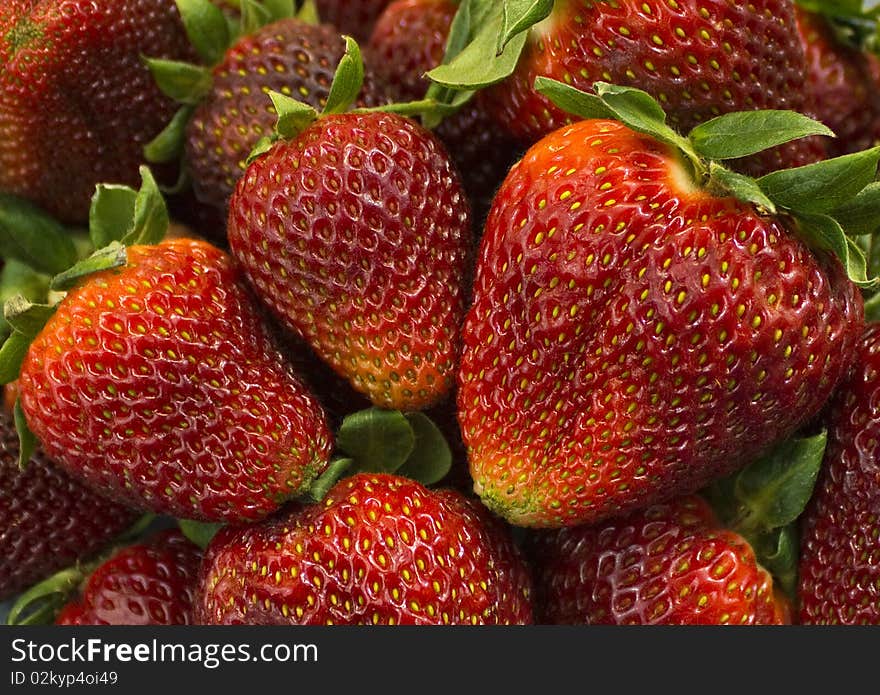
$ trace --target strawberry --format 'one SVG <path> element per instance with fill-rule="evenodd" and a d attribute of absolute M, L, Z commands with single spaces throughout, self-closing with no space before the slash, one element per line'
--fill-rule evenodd
<path fill-rule="evenodd" d="M 328 624 L 347 625 L 380 624 L 527 624 L 532 621 L 529 572 L 506 527 L 479 504 L 452 490 L 432 490 L 415 481 L 396 475 L 359 473 L 336 483 L 321 503 L 291 508 L 279 516 L 255 525 L 222 528 L 206 549 L 196 610 L 198 622 L 216 624 Z"/>
<path fill-rule="evenodd" d="M 3 412 L 0 416 L 0 600 L 4 600 L 76 561 L 89 559 L 136 521 L 137 514 L 129 508 L 110 501 L 94 493 L 60 469 L 39 450 L 35 451 L 24 469 L 19 468 L 19 441 L 10 416 Z"/>
<path fill-rule="evenodd" d="M 477 493 L 488 506 L 512 523 L 527 526 L 565 526 L 593 523 L 689 492 L 741 467 L 816 415 L 847 368 L 863 321 L 862 297 L 837 257 L 807 246 L 817 212 L 841 201 L 836 194 L 815 187 L 832 170 L 860 161 L 855 189 L 872 183 L 880 150 L 746 181 L 705 158 L 713 151 L 724 160 L 756 151 L 749 139 L 776 117 L 805 122 L 798 114 L 737 113 L 715 119 L 684 137 L 668 128 L 661 107 L 643 92 L 599 83 L 600 97 L 579 92 L 585 103 L 618 118 L 586 118 L 539 141 L 510 172 L 494 200 L 480 248 L 473 299 L 463 327 L 458 399 L 459 417 Z M 828 210 L 828 229 L 835 228 L 849 263 L 858 254 Z M 796 200 L 787 195 L 803 183 L 810 190 Z M 805 135 L 824 131 L 810 120 Z M 554 83 L 566 98 L 576 90 Z M 623 124 L 629 114 L 642 132 Z"/>
<path fill-rule="evenodd" d="M 408 117 L 380 111 L 318 114 L 299 103 L 274 94 L 276 105 L 292 111 L 280 114 L 279 126 L 297 125 L 252 161 L 231 197 L 228 233 L 230 247 L 260 298 L 282 324 L 305 340 L 319 356 L 377 406 L 407 410 L 427 408 L 446 398 L 454 382 L 471 238 L 469 205 L 447 151 L 433 134 Z M 356 94 L 358 81 L 336 77 Z M 354 68 L 358 60 L 352 52 L 345 66 Z"/>
<path fill-rule="evenodd" d="M 839 136 L 828 145 L 829 151 L 835 155 L 864 150 L 880 141 L 880 62 L 876 55 L 857 46 L 848 44 L 839 36 L 831 19 L 798 6 L 796 14 L 797 26 L 806 53 L 808 85 L 813 95 L 815 114 Z"/>
<path fill-rule="evenodd" d="M 858 343 L 858 350 L 851 361 L 852 369 L 838 389 L 827 411 L 828 446 L 814 496 L 801 520 L 801 555 L 799 568 L 798 613 L 801 624 L 880 624 L 880 548 L 877 512 L 880 501 L 880 474 L 877 467 L 877 444 L 880 428 L 878 409 L 880 389 L 880 324 L 873 322 L 867 326 Z"/>
<path fill-rule="evenodd" d="M 78 224 L 87 221 L 90 199 L 98 182 L 131 183 L 137 180 L 139 165 L 145 160 L 141 149 L 160 132 L 174 112 L 175 104 L 160 92 L 141 58 L 143 54 L 172 59 L 190 59 L 192 55 L 174 0 L 5 0 L 0 9 L 0 158 L 0 189 L 30 199 L 63 221 Z"/>
<path fill-rule="evenodd" d="M 127 189 L 134 216 L 134 230 L 111 243 L 53 280 L 53 286 L 68 291 L 55 306 L 30 305 L 7 314 L 15 331 L 0 356 L 24 352 L 17 375 L 22 417 L 52 460 L 99 492 L 142 509 L 187 518 L 215 521 L 241 521 L 261 518 L 304 491 L 327 465 L 332 443 L 324 412 L 284 357 L 260 307 L 230 255 L 204 241 L 182 238 L 157 241 L 167 229 L 167 215 L 154 180 L 144 167 L 144 185 L 139 193 Z M 92 213 L 94 240 L 111 231 L 100 215 L 111 209 L 111 222 L 120 214 L 112 209 L 127 192 L 116 188 L 97 190 Z M 3 363 L 7 381 L 16 370 Z"/>
<path fill-rule="evenodd" d="M 535 609 L 537 622 L 549 624 L 674 625 L 774 625 L 790 623 L 790 602 L 775 590 L 771 575 L 757 563 L 752 549 L 742 536 L 722 528 L 708 504 L 701 497 L 689 495 L 644 508 L 627 516 L 598 524 L 531 532 L 526 541 L 527 555 L 534 569 Z"/>
<path fill-rule="evenodd" d="M 54 622 L 59 625 L 187 625 L 193 623 L 193 606 L 202 554 L 201 549 L 189 540 L 177 529 L 169 529 L 158 533 L 140 542 L 118 549 L 89 573 L 78 595 L 61 609 Z"/>
<path fill-rule="evenodd" d="M 415 100 L 423 98 L 431 84 L 423 75 L 442 62 L 452 22 L 458 7 L 456 0 L 396 0 L 388 5 L 378 19 L 367 45 L 377 75 L 384 80 L 399 99 Z M 479 100 L 475 99 L 433 128 L 448 150 L 460 174 L 474 211 L 474 219 L 481 225 L 496 190 L 518 152 L 516 142 L 493 124 L 491 116 Z"/>
<path fill-rule="evenodd" d="M 375 23 L 384 9 L 393 0 L 314 0 L 318 13 L 322 21 L 335 25 L 341 33 L 352 36 L 359 41 L 366 41 L 369 37 Z"/>

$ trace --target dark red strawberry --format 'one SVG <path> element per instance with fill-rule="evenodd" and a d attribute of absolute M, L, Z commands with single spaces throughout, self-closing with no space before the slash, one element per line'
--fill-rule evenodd
<path fill-rule="evenodd" d="M 880 474 L 877 443 L 880 438 L 880 324 L 870 323 L 864 332 L 851 362 L 852 370 L 837 391 L 828 411 L 828 446 L 814 495 L 801 521 L 801 551 L 798 594 L 800 623 L 805 624 L 880 624 L 880 522 L 877 517 L 880 506 Z"/>
<path fill-rule="evenodd" d="M 392 0 L 315 0 L 319 16 L 322 21 L 335 25 L 341 33 L 349 35 L 361 42 L 367 41 L 375 23 L 381 13 Z"/>
<path fill-rule="evenodd" d="M 175 59 L 192 59 L 192 53 L 174 0 L 5 0 L 0 9 L 0 160 L 0 189 L 30 199 L 63 221 L 78 224 L 88 219 L 89 202 L 98 182 L 134 184 L 138 177 L 138 167 L 144 160 L 143 147 L 159 133 L 175 111 L 175 103 L 159 91 L 141 57 L 146 55 Z"/>
<path fill-rule="evenodd" d="M 291 509 L 277 517 L 255 525 L 222 528 L 207 548 L 197 603 L 197 621 L 212 624 L 334 624 L 341 625 L 390 624 L 454 624 L 463 625 L 528 624 L 532 620 L 529 572 L 507 529 L 480 505 L 453 491 L 433 491 L 412 480 L 398 476 L 358 474 L 337 483 L 321 503 Z"/>
<path fill-rule="evenodd" d="M 797 6 L 797 26 L 806 52 L 808 84 L 813 96 L 815 114 L 834 131 L 838 138 L 828 144 L 829 151 L 834 155 L 856 152 L 872 146 L 880 140 L 880 60 L 872 53 L 847 44 L 839 37 L 830 19 Z"/>
<path fill-rule="evenodd" d="M 232 253 L 239 260 L 258 295 L 283 324 L 303 338 L 335 370 L 379 407 L 414 410 L 431 406 L 447 396 L 454 382 L 459 346 L 459 327 L 464 312 L 465 282 L 471 242 L 470 211 L 457 174 L 443 145 L 434 135 L 409 118 L 382 112 L 324 115 L 291 139 L 282 139 L 251 163 L 231 198 L 228 234 Z"/>
<path fill-rule="evenodd" d="M 486 504 L 513 523 L 535 527 L 589 524 L 692 491 L 744 465 L 817 414 L 849 364 L 863 321 L 862 298 L 837 259 L 807 247 L 795 234 L 808 238 L 807 218 L 760 214 L 742 195 L 714 194 L 721 182 L 705 184 L 708 163 L 698 157 L 680 159 L 701 140 L 668 134 L 681 151 L 614 121 L 588 119 L 558 130 L 535 145 L 508 175 L 493 203 L 480 250 L 473 301 L 464 325 L 458 399 L 460 421 L 476 490 Z M 792 180 L 803 172 L 786 172 L 754 183 L 776 195 L 769 183 Z M 870 152 L 860 186 L 874 180 L 878 152 Z M 607 87 L 605 105 L 636 93 Z M 828 196 L 817 191 L 800 203 L 814 205 Z M 642 115 L 649 112 L 641 91 L 637 101 Z M 746 133 L 730 140 L 734 145 L 749 138 Z M 656 133 L 669 131 L 658 119 Z"/>
<path fill-rule="evenodd" d="M 774 591 L 773 577 L 757 563 L 752 548 L 741 536 L 721 527 L 707 503 L 697 496 L 686 496 L 638 511 L 626 517 L 595 525 L 532 532 L 525 543 L 534 574 L 536 622 L 548 624 L 629 625 L 774 625 L 790 623 L 791 610 L 788 599 Z"/>
<path fill-rule="evenodd" d="M 81 590 L 80 595 L 66 605 L 57 616 L 55 622 L 59 625 L 187 625 L 193 623 L 193 608 L 202 554 L 201 549 L 189 540 L 176 528 L 158 533 L 141 542 L 119 549 L 90 573 Z"/>
<path fill-rule="evenodd" d="M 206 242 L 176 238 L 156 245 L 129 246 L 124 266 L 89 275 L 69 291 L 29 347 L 19 376 L 19 398 L 28 423 L 52 459 L 102 493 L 142 508 L 185 518 L 241 521 L 261 518 L 302 492 L 326 466 L 332 445 L 323 410 L 292 370 L 272 338 L 259 307 L 231 258 Z"/>
<path fill-rule="evenodd" d="M 2 411 L 0 415 L 0 600 L 4 600 L 76 561 L 88 559 L 110 543 L 136 521 L 138 514 L 129 508 L 110 501 L 96 494 L 57 467 L 39 450 L 33 454 L 26 468 L 19 468 L 19 440 L 10 415 Z"/>
<path fill-rule="evenodd" d="M 454 0 L 394 0 L 379 16 L 367 47 L 376 72 L 395 92 L 399 101 L 423 99 L 431 83 L 424 74 L 443 61 L 451 23 L 460 4 Z M 435 131 L 446 146 L 462 177 L 463 182 L 474 209 L 474 220 L 481 226 L 498 186 L 519 152 L 516 142 L 495 125 L 479 98 L 470 102 L 454 115 L 443 120 Z"/>

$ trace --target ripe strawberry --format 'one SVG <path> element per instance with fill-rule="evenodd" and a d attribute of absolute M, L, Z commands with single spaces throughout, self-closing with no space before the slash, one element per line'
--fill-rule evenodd
<path fill-rule="evenodd" d="M 367 46 L 376 72 L 396 93 L 397 101 L 423 99 L 431 83 L 424 76 L 426 72 L 442 62 L 451 24 L 459 5 L 455 0 L 394 0 L 379 16 Z M 453 116 L 445 118 L 434 131 L 446 146 L 460 174 L 474 211 L 474 218 L 481 227 L 495 192 L 519 151 L 514 140 L 495 126 L 491 117 L 479 99 L 473 99 Z"/>
<path fill-rule="evenodd" d="M 316 0 L 315 4 L 322 21 L 335 25 L 341 33 L 350 35 L 360 42 L 367 41 L 375 23 L 384 9 L 393 0 Z"/>
<path fill-rule="evenodd" d="M 430 490 L 417 482 L 399 476 L 358 474 L 338 482 L 321 503 L 288 510 L 285 514 L 255 525 L 223 528 L 207 547 L 196 610 L 198 622 L 216 624 L 526 624 L 531 622 L 530 577 L 521 555 L 509 536 L 509 530 L 477 503 L 452 490 Z"/>
<path fill-rule="evenodd" d="M 880 550 L 878 512 L 880 501 L 880 474 L 877 467 L 877 443 L 880 436 L 880 380 L 880 324 L 870 323 L 858 343 L 858 351 L 851 361 L 852 370 L 838 389 L 828 410 L 828 445 L 814 495 L 801 521 L 801 554 L 799 570 L 799 619 L 802 624 L 880 624 Z"/>
<path fill-rule="evenodd" d="M 185 625 L 193 623 L 193 607 L 202 555 L 201 549 L 189 540 L 177 529 L 170 529 L 158 533 L 141 542 L 119 549 L 92 571 L 85 582 L 79 595 L 61 610 L 54 622 L 59 625 Z"/>
<path fill-rule="evenodd" d="M 136 521 L 137 515 L 133 510 L 105 499 L 88 489 L 58 468 L 39 450 L 33 454 L 26 468 L 19 468 L 19 440 L 10 415 L 2 411 L 0 415 L 0 600 L 4 600 L 66 566 L 91 557 Z"/>
<path fill-rule="evenodd" d="M 815 112 L 818 118 L 828 125 L 838 137 L 828 144 L 829 152 L 835 156 L 868 148 L 880 141 L 880 61 L 874 54 L 844 43 L 836 34 L 829 19 L 798 6 L 796 14 L 798 30 L 806 53 L 808 84 L 813 96 Z"/>
<path fill-rule="evenodd" d="M 327 363 L 378 406 L 403 410 L 424 409 L 444 399 L 454 382 L 459 346 L 459 327 L 464 311 L 464 282 L 471 240 L 469 206 L 447 152 L 434 135 L 410 119 L 389 112 L 326 114 L 290 140 L 281 139 L 251 163 L 231 198 L 228 234 L 232 254 L 238 259 L 259 296 L 283 324 L 306 340 Z"/>
<path fill-rule="evenodd" d="M 738 198 L 707 192 L 674 148 L 614 121 L 588 119 L 554 132 L 531 148 L 503 182 L 488 219 L 480 250 L 473 301 L 464 325 L 458 399 L 460 419 L 476 490 L 488 506 L 516 525 L 556 526 L 592 523 L 692 491 L 746 464 L 775 442 L 786 438 L 820 410 L 849 363 L 863 321 L 862 298 L 835 258 L 809 248 L 792 233 L 797 229 L 786 217 L 761 214 Z"/>
<path fill-rule="evenodd" d="M 212 70 L 212 87 L 199 103 L 186 127 L 185 165 L 190 175 L 196 199 L 226 213 L 229 198 L 237 181 L 244 173 L 248 156 L 260 138 L 271 134 L 277 115 L 267 94 L 270 90 L 292 95 L 319 109 L 325 105 L 336 67 L 345 52 L 345 42 L 336 29 L 328 24 L 314 25 L 292 16 L 266 25 L 249 34 L 242 35 L 229 47 L 221 61 Z M 376 106 L 387 101 L 381 84 L 368 68 L 363 89 L 357 102 L 358 106 Z"/>
<path fill-rule="evenodd" d="M 287 499 L 303 492 L 327 464 L 332 442 L 323 411 L 286 362 L 264 323 L 264 317 L 230 257 L 206 242 L 176 238 L 153 246 L 129 246 L 126 266 L 93 274 L 68 293 L 30 346 L 19 374 L 20 399 L 28 424 L 53 460 L 103 494 L 142 508 L 185 518 L 221 521 L 254 520 L 273 512 Z"/>
<path fill-rule="evenodd" d="M 790 623 L 790 607 L 786 598 L 774 592 L 772 576 L 757 563 L 751 546 L 739 535 L 721 527 L 707 503 L 698 496 L 685 496 L 635 512 L 629 516 L 595 525 L 532 532 L 525 543 L 534 572 L 536 622 L 551 624 L 673 625 L 761 625 Z"/>
<path fill-rule="evenodd" d="M 192 53 L 174 0 L 5 0 L 0 9 L 0 160 L 0 190 L 30 199 L 66 223 L 81 223 L 88 219 L 89 202 L 98 182 L 131 183 L 137 180 L 144 145 L 157 135 L 174 112 L 175 104 L 158 90 L 141 58 L 143 54 L 176 59 L 189 59 Z"/>

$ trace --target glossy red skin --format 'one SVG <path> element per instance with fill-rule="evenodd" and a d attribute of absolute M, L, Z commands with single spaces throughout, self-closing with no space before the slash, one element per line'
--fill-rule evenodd
<path fill-rule="evenodd" d="M 880 434 L 880 324 L 870 322 L 865 330 L 852 361 L 852 371 L 838 389 L 828 411 L 828 445 L 813 497 L 801 520 L 801 554 L 799 570 L 799 619 L 802 624 L 880 625 L 880 523 L 877 518 L 880 507 L 880 450 L 877 445 Z"/>
<path fill-rule="evenodd" d="M 3 412 L 0 416 L 0 600 L 5 600 L 57 571 L 95 554 L 136 521 L 138 514 L 131 509 L 103 498 L 64 472 L 37 449 L 24 471 L 18 466 L 19 440 L 10 416 Z"/>
<path fill-rule="evenodd" d="M 161 93 L 141 57 L 145 55 L 178 60 L 194 59 L 174 0 L 4 0 L 0 15 L 0 165 L 0 189 L 29 199 L 68 224 L 87 222 L 90 200 L 98 183 L 123 183 L 137 187 L 140 180 L 138 168 L 144 162 L 143 147 L 162 130 L 177 109 L 173 101 Z M 21 40 L 18 50 L 13 50 L 10 32 L 20 36 L 30 33 L 36 35 L 29 41 Z"/>
<path fill-rule="evenodd" d="M 368 39 L 375 23 L 384 9 L 393 0 L 315 0 L 319 16 L 323 22 L 328 22 L 334 25 L 344 34 L 351 35 L 360 42 L 365 43 Z"/>
<path fill-rule="evenodd" d="M 28 422 L 52 459 L 102 493 L 141 508 L 184 518 L 220 521 L 257 520 L 276 510 L 284 501 L 301 493 L 327 465 L 333 442 L 322 409 L 290 367 L 269 334 L 265 319 L 229 255 L 205 242 L 177 238 L 152 247 L 130 246 L 125 269 L 96 274 L 68 294 L 28 350 L 19 379 L 20 399 Z"/>
<path fill-rule="evenodd" d="M 346 114 L 321 118 L 291 141 L 280 141 L 250 165 L 231 198 L 228 234 L 231 251 L 241 264 L 258 295 L 279 321 L 306 341 L 331 366 L 377 406 L 407 410 L 423 409 L 443 400 L 453 385 L 459 349 L 459 328 L 464 312 L 465 277 L 471 245 L 470 210 L 458 177 L 443 146 L 434 135 L 411 120 L 388 113 Z"/>
<path fill-rule="evenodd" d="M 721 113 L 764 108 L 810 110 L 805 83 L 805 57 L 796 32 L 793 3 L 789 0 L 757 0 L 745 3 L 728 0 L 683 0 L 673 3 L 662 0 L 623 0 L 613 3 L 588 0 L 557 1 L 550 19 L 553 28 L 534 27 L 513 76 L 484 92 L 499 123 L 528 146 L 559 127 L 576 119 L 560 110 L 532 88 L 539 74 L 569 83 L 588 92 L 597 80 L 641 88 L 659 100 L 669 116 L 670 125 L 682 132 Z M 781 159 L 790 167 L 815 161 L 824 154 L 815 143 L 796 143 L 769 157 L 758 158 L 763 171 L 775 169 Z"/>
<path fill-rule="evenodd" d="M 394 0 L 379 16 L 367 47 L 377 74 L 397 93 L 397 101 L 417 100 L 424 97 L 430 84 L 423 74 L 442 62 L 451 23 L 459 7 L 458 3 L 451 0 Z M 474 219 L 481 228 L 493 196 L 509 168 L 520 153 L 517 143 L 494 123 L 493 119 L 478 94 L 455 115 L 445 118 L 435 131 L 446 146 L 461 175 L 474 211 Z"/>
<path fill-rule="evenodd" d="M 753 550 L 741 536 L 720 527 L 707 503 L 697 496 L 687 496 L 640 510 L 631 515 L 594 525 L 534 532 L 527 537 L 526 550 L 534 570 L 536 621 L 543 624 L 603 625 L 771 625 L 788 624 L 785 599 L 775 594 L 771 575 L 757 563 Z"/>
<path fill-rule="evenodd" d="M 201 549 L 189 540 L 176 528 L 161 532 L 141 543 L 129 546 L 117 551 L 90 574 L 79 597 L 65 606 L 54 621 L 58 625 L 109 625 L 126 626 L 149 625 L 188 625 L 193 623 L 193 608 L 202 554 Z"/>
<path fill-rule="evenodd" d="M 277 115 L 266 93 L 271 90 L 295 97 L 320 110 L 325 104 L 337 66 L 344 53 L 345 43 L 336 28 L 327 24 L 313 25 L 293 17 L 272 23 L 238 39 L 227 51 L 222 61 L 213 68 L 213 85 L 211 91 L 198 105 L 187 127 L 186 162 L 197 200 L 225 211 L 235 184 L 245 171 L 247 157 L 260 139 L 273 133 Z M 376 106 L 387 101 L 381 84 L 367 65 L 364 85 L 356 106 Z"/>
<path fill-rule="evenodd" d="M 592 523 L 698 489 L 711 480 L 738 469 L 818 413 L 849 364 L 864 319 L 861 297 L 836 260 L 814 255 L 777 219 L 757 215 L 749 205 L 684 186 L 688 175 L 670 149 L 613 121 L 584 121 L 556 132 L 533 147 L 507 177 L 490 212 L 478 259 L 473 302 L 464 325 L 458 397 L 459 417 L 477 492 L 488 506 L 516 525 L 557 526 Z"/>
<path fill-rule="evenodd" d="M 392 475 L 358 474 L 338 482 L 321 503 L 293 509 L 262 524 L 223 528 L 207 547 L 196 610 L 198 623 L 235 624 L 365 625 L 370 624 L 461 625 L 530 624 L 532 617 L 530 600 L 531 578 L 520 552 L 512 542 L 508 529 L 476 503 L 451 490 L 433 491 L 412 480 Z"/>
<path fill-rule="evenodd" d="M 835 156 L 861 151 L 875 145 L 880 139 L 880 62 L 876 55 L 844 45 L 835 35 L 827 20 L 798 6 L 796 10 L 797 26 L 806 54 L 808 84 L 813 94 L 815 115 L 836 134 L 837 138 L 828 142 L 829 153 Z"/>

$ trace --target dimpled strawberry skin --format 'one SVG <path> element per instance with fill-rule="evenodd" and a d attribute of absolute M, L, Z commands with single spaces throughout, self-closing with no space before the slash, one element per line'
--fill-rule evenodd
<path fill-rule="evenodd" d="M 144 162 L 143 146 L 155 137 L 174 114 L 175 103 L 160 92 L 141 56 L 188 60 L 193 56 L 174 0 L 5 0 L 0 13 L 0 151 L 0 189 L 30 199 L 67 223 L 87 221 L 90 201 L 97 183 L 139 183 L 138 166 Z"/>
<path fill-rule="evenodd" d="M 801 519 L 801 550 L 798 593 L 800 623 L 805 624 L 880 624 L 880 476 L 878 442 L 880 438 L 880 324 L 870 322 L 861 338 L 851 373 L 838 389 L 830 407 L 828 425 L 829 442 L 813 498 Z"/>
<path fill-rule="evenodd" d="M 202 555 L 202 550 L 176 529 L 168 529 L 143 542 L 120 549 L 91 573 L 82 591 L 82 597 L 64 607 L 55 622 L 60 625 L 187 625 L 193 622 L 193 606 Z"/>
<path fill-rule="evenodd" d="M 23 471 L 18 465 L 19 439 L 10 416 L 2 412 L 0 416 L 0 600 L 6 599 L 57 571 L 94 554 L 137 520 L 138 514 L 129 508 L 110 501 L 96 494 L 56 466 L 38 448 Z"/>
<path fill-rule="evenodd" d="M 507 177 L 491 210 L 479 254 L 473 301 L 464 325 L 458 397 L 459 417 L 477 493 L 492 509 L 515 524 L 542 526 L 587 524 L 702 487 L 708 481 L 743 466 L 774 442 L 790 435 L 821 408 L 848 365 L 863 321 L 862 299 L 836 260 L 815 256 L 776 219 L 758 216 L 748 205 L 691 188 L 685 172 L 670 149 L 613 121 L 585 121 L 559 130 L 533 147 Z"/>
<path fill-rule="evenodd" d="M 278 141 L 269 152 L 252 162 L 231 198 L 228 234 L 232 253 L 241 263 L 256 292 L 282 323 L 305 339 L 327 363 L 378 406 L 412 410 L 430 406 L 446 397 L 454 382 L 459 346 L 459 327 L 464 311 L 464 280 L 471 246 L 470 209 L 457 175 L 441 142 L 411 119 L 385 113 L 335 115 L 321 118 L 292 141 Z"/>
<path fill-rule="evenodd" d="M 698 497 L 688 496 L 646 508 L 626 517 L 595 525 L 534 532 L 527 541 L 527 553 L 535 572 L 535 609 L 538 621 L 545 624 L 668 625 L 763 625 L 784 624 L 788 618 L 774 591 L 771 575 L 757 564 L 753 550 L 741 536 L 718 527 L 711 509 Z"/>
<path fill-rule="evenodd" d="M 443 625 L 527 624 L 531 622 L 530 577 L 523 560 L 509 537 L 502 539 L 498 520 L 485 521 L 485 511 L 453 491 L 434 492 L 414 481 L 397 476 L 359 474 L 338 482 L 320 504 L 294 509 L 263 524 L 223 528 L 207 548 L 197 609 L 198 622 L 216 624 L 332 624 L 343 625 L 390 624 Z"/>
<path fill-rule="evenodd" d="M 321 408 L 292 371 L 269 336 L 262 315 L 230 257 L 208 243 L 179 239 L 152 246 L 129 246 L 127 267 L 94 275 L 68 294 L 31 346 L 23 364 L 19 383 L 21 403 L 28 422 L 52 459 L 108 496 L 160 513 L 205 520 L 255 520 L 275 510 L 283 501 L 300 493 L 327 464 L 332 441 Z"/>

